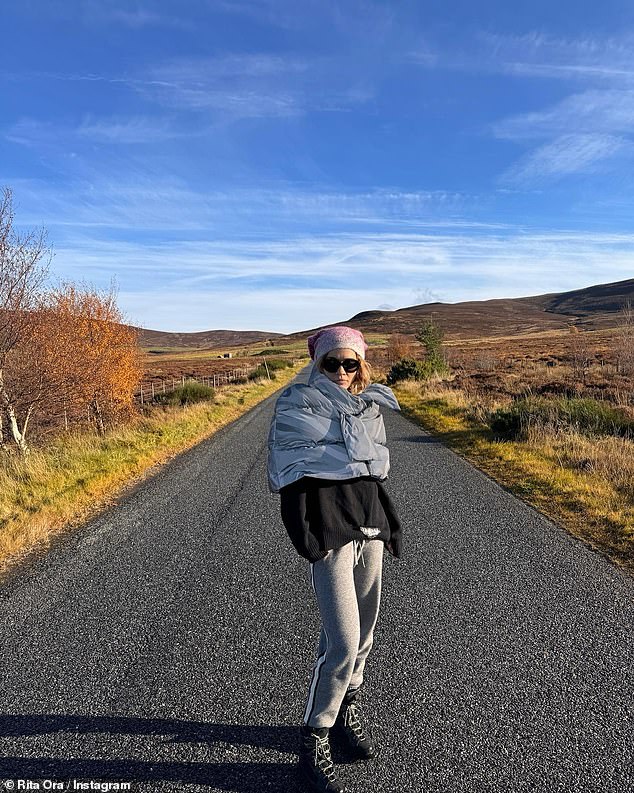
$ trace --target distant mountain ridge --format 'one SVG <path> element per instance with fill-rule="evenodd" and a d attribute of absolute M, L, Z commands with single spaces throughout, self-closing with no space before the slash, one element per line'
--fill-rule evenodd
<path fill-rule="evenodd" d="M 445 332 L 447 338 L 461 338 L 509 335 L 567 328 L 571 323 L 588 330 L 615 326 L 620 309 L 629 301 L 634 307 L 634 278 L 616 282 L 597 285 L 571 291 L 518 298 L 503 298 L 455 303 L 433 302 L 390 311 L 378 310 L 360 312 L 344 322 L 330 324 L 345 324 L 367 333 L 416 333 L 424 319 L 432 318 Z M 315 328 L 286 336 L 289 340 L 304 337 L 320 328 Z"/>
<path fill-rule="evenodd" d="M 588 287 L 561 293 L 548 294 L 532 298 L 519 298 L 518 301 L 531 301 L 536 305 L 542 305 L 545 311 L 567 315 L 575 315 L 582 317 L 594 314 L 618 313 L 625 302 L 628 298 L 634 305 L 634 278 L 622 281 Z"/>
<path fill-rule="evenodd" d="M 215 348 L 237 346 L 270 339 L 280 343 L 302 339 L 321 328 L 344 323 L 365 333 L 396 333 L 413 334 L 418 330 L 423 320 L 430 317 L 444 329 L 447 338 L 460 338 L 509 335 L 565 328 L 573 323 L 588 330 L 615 326 L 620 311 L 628 300 L 634 307 L 634 278 L 626 280 L 583 288 L 560 293 L 549 293 L 535 296 L 449 303 L 434 302 L 392 310 L 371 310 L 360 312 L 349 319 L 289 334 L 261 331 L 213 330 L 194 333 L 177 333 L 140 329 L 142 347 L 166 347 Z"/>
<path fill-rule="evenodd" d="M 179 333 L 138 328 L 139 334 L 139 344 L 143 347 L 163 348 L 167 347 L 201 349 L 207 348 L 212 349 L 242 345 L 270 339 L 283 335 L 273 332 L 258 331 L 220 330 L 213 330 L 190 333 Z"/>

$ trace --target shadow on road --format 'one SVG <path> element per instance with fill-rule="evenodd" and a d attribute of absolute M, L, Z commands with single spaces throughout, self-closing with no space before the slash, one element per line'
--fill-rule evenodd
<path fill-rule="evenodd" d="M 33 715 L 0 715 L 0 738 L 27 737 L 59 733 L 90 734 L 107 734 L 112 736 L 112 755 L 118 751 L 119 742 L 115 736 L 123 734 L 155 736 L 155 760 L 74 758 L 31 756 L 5 756 L 0 759 L 0 777 L 7 778 L 68 780 L 73 778 L 106 781 L 128 781 L 136 783 L 164 782 L 201 785 L 237 793 L 261 793 L 262 789 L 282 790 L 291 792 L 303 790 L 297 782 L 294 757 L 289 763 L 271 763 L 257 760 L 218 762 L 217 757 L 231 753 L 231 746 L 251 746 L 261 757 L 266 749 L 295 754 L 298 728 L 285 725 L 233 725 L 163 719 L 109 716 Z M 165 744 L 203 744 L 198 751 L 204 755 L 205 745 L 224 744 L 227 748 L 210 751 L 210 762 L 178 762 L 163 759 L 173 752 Z M 107 753 L 108 743 L 104 741 L 103 746 Z"/>

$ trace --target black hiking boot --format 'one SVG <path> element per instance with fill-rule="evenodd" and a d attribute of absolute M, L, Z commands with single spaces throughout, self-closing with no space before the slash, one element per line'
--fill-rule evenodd
<path fill-rule="evenodd" d="M 331 756 L 328 728 L 316 728 L 303 725 L 300 729 L 300 747 L 298 768 L 300 775 L 307 785 L 311 793 L 349 793 L 349 789 L 344 786 L 337 781 Z"/>
<path fill-rule="evenodd" d="M 378 748 L 364 719 L 361 707 L 356 700 L 358 690 L 347 691 L 335 723 L 332 729 L 333 737 L 339 738 L 357 758 L 366 760 L 376 757 L 378 753 Z"/>

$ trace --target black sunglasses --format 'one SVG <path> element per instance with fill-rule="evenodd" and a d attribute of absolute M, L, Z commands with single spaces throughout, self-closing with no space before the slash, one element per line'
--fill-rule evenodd
<path fill-rule="evenodd" d="M 347 373 L 357 372 L 360 367 L 360 362 L 356 359 L 348 358 L 341 361 L 339 359 L 332 357 L 326 357 L 323 362 L 322 365 L 325 370 L 330 373 L 336 373 L 341 365 Z"/>

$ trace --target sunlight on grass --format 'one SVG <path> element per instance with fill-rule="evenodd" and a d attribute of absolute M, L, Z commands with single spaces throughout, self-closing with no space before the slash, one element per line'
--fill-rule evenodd
<path fill-rule="evenodd" d="M 594 548 L 608 555 L 615 562 L 634 571 L 634 442 L 627 438 L 608 436 L 589 437 L 572 427 L 555 426 L 536 422 L 528 426 L 524 437 L 520 441 L 501 437 L 491 430 L 488 422 L 497 409 L 510 404 L 508 399 L 484 398 L 438 383 L 406 381 L 395 385 L 394 390 L 404 412 L 503 485 Z"/>

